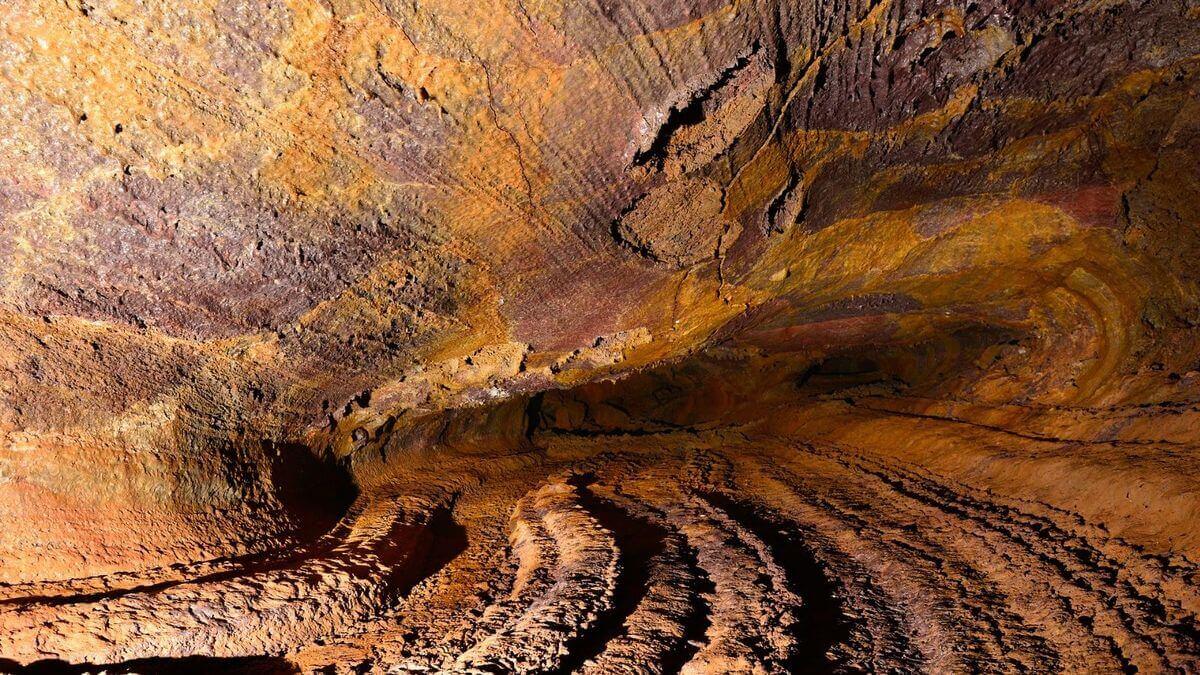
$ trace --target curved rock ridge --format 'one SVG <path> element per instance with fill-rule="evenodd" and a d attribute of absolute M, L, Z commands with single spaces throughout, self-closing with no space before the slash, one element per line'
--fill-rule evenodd
<path fill-rule="evenodd" d="M 126 672 L 120 662 L 153 654 L 281 655 L 302 672 L 729 672 L 986 670 L 1187 672 L 1200 665 L 1197 637 L 1200 566 L 1181 557 L 1147 554 L 1145 543 L 1115 536 L 1069 508 L 1012 493 L 1003 471 L 1028 459 L 996 452 L 989 476 L 972 467 L 943 474 L 896 454 L 896 447 L 796 438 L 749 429 L 690 433 L 684 449 L 677 434 L 548 437 L 547 450 L 516 466 L 501 466 L 451 493 L 444 501 L 405 498 L 429 476 L 396 481 L 394 493 L 372 495 L 302 556 L 162 587 L 10 603 L 4 608 L 4 651 L 26 661 L 109 664 L 110 672 Z M 841 425 L 863 424 L 857 412 L 846 410 Z"/>
<path fill-rule="evenodd" d="M 375 673 L 1200 672 L 1200 9 L 1195 0 L 10 0 L 0 9 L 0 403 L 0 673 Z"/>

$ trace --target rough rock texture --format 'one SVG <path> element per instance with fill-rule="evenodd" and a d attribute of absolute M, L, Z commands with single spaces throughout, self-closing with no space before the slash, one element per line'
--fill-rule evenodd
<path fill-rule="evenodd" d="M 577 0 L 9 0 L 0 9 L 0 450 L 0 672 L 784 672 L 1195 672 L 1200 666 L 1200 6 L 1195 0 Z"/>

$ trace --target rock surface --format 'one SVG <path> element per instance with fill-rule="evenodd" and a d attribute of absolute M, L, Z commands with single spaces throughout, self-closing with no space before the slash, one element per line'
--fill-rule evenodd
<path fill-rule="evenodd" d="M 1200 668 L 1200 8 L 1194 0 L 844 0 L 478 0 L 14 0 L 0 9 L 0 457 L 0 672 L 1193 672 Z"/>

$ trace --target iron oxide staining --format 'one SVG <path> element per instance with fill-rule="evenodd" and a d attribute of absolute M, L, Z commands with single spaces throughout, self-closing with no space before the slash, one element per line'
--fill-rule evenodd
<path fill-rule="evenodd" d="M 600 0 L 596 2 L 338 0 L 0 1 L 0 165 L 0 497 L 0 671 L 397 673 L 1198 672 L 1200 607 L 1200 265 L 1200 12 L 1194 0 L 1020 2 L 1013 0 Z"/>

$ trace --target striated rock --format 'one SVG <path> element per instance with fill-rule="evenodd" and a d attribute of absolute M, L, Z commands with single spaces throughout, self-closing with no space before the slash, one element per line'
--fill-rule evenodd
<path fill-rule="evenodd" d="M 1116 2 L 713 0 L 489 1 L 303 0 L 14 0 L 0 10 L 0 421 L 0 672 L 1195 672 L 1200 661 L 1200 7 L 1190 0 Z"/>

